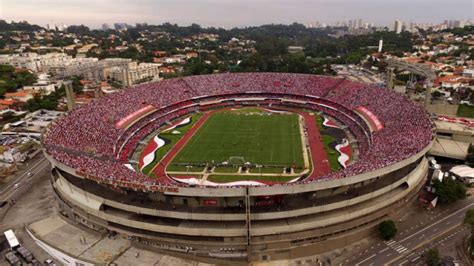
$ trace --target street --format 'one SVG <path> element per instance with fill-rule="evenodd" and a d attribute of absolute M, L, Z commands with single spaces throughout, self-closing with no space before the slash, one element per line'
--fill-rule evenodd
<path fill-rule="evenodd" d="M 428 221 L 422 221 L 399 233 L 393 240 L 387 241 L 380 240 L 356 255 L 345 260 L 342 265 L 412 265 L 422 261 L 422 256 L 426 250 L 438 245 L 456 245 L 456 242 L 465 235 L 468 231 L 467 227 L 463 225 L 463 221 L 466 211 L 474 206 L 474 198 L 471 197 L 465 200 L 460 204 L 436 214 L 429 218 Z"/>
<path fill-rule="evenodd" d="M 31 181 L 43 175 L 49 168 L 50 164 L 41 153 L 34 158 L 28 161 L 28 164 L 24 170 L 19 170 L 12 179 L 6 184 L 0 187 L 0 202 L 8 201 L 13 198 L 13 199 L 16 197 L 12 197 L 18 192 L 23 191 L 22 187 L 28 186 Z M 32 173 L 29 177 L 28 173 Z"/>

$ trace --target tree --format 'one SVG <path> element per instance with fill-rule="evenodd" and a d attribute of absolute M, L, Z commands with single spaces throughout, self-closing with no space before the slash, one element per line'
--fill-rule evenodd
<path fill-rule="evenodd" d="M 435 266 L 439 265 L 440 261 L 440 256 L 439 251 L 435 248 L 428 250 L 425 255 L 425 260 L 428 266 Z"/>
<path fill-rule="evenodd" d="M 440 92 L 436 90 L 436 92 L 435 90 L 432 94 L 432 97 L 437 99 L 438 98 L 442 96 L 443 94 Z"/>
<path fill-rule="evenodd" d="M 15 70 L 15 68 L 9 65 L 0 65 L 0 97 L 6 92 L 15 92 L 24 86 L 31 85 L 37 81 L 37 77 L 28 70 Z"/>
<path fill-rule="evenodd" d="M 83 89 L 83 84 L 82 86 L 81 81 L 82 77 L 80 76 L 75 76 L 71 77 L 74 94 L 75 93 L 77 94 L 82 93 Z"/>
<path fill-rule="evenodd" d="M 439 198 L 440 203 L 451 203 L 466 197 L 466 189 L 464 185 L 460 182 L 449 177 L 447 177 L 440 181 L 436 179 L 432 182 L 435 189 L 435 193 Z"/>
<path fill-rule="evenodd" d="M 390 220 L 386 220 L 382 222 L 381 222 L 378 227 L 379 236 L 383 239 L 386 240 L 388 240 L 392 238 L 396 235 L 397 231 L 396 225 L 395 225 L 394 221 Z"/>
<path fill-rule="evenodd" d="M 468 153 L 466 159 L 466 164 L 469 166 L 474 167 L 474 147 L 471 143 L 468 149 Z"/>
<path fill-rule="evenodd" d="M 471 209 L 470 209 L 466 212 L 465 216 L 464 223 L 468 224 L 471 228 L 471 230 L 474 230 L 474 208 Z"/>

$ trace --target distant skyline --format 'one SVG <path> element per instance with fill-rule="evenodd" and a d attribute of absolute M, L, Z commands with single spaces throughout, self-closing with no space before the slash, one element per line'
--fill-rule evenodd
<path fill-rule="evenodd" d="M 205 26 L 226 27 L 224 28 L 251 26 L 273 23 L 281 23 L 286 24 L 296 22 L 305 24 L 313 21 L 332 22 L 359 18 L 367 22 L 371 22 L 381 26 L 392 26 L 395 19 L 409 22 L 428 23 L 432 22 L 437 23 L 447 20 L 458 20 L 473 19 L 474 13 L 474 0 L 321 0 L 183 0 L 35 0 L 0 0 L 0 18 L 9 22 L 13 21 L 27 20 L 28 22 L 41 25 L 63 23 L 69 25 L 83 24 L 93 28 L 99 28 L 103 22 L 112 25 L 116 22 L 160 24 L 166 22 L 176 23 L 180 25 L 187 25 L 195 23 Z"/>

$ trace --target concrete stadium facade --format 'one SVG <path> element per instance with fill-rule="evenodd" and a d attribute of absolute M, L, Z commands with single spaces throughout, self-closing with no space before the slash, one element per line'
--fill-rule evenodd
<path fill-rule="evenodd" d="M 247 260 L 270 260 L 295 258 L 338 248 L 367 236 L 370 229 L 382 220 L 387 218 L 393 210 L 402 207 L 416 194 L 424 183 L 428 170 L 428 162 L 424 158 L 427 149 L 419 154 L 396 165 L 368 174 L 342 180 L 324 181 L 317 185 L 298 185 L 283 193 L 289 198 L 296 198 L 295 202 L 322 200 L 321 202 L 288 209 L 281 205 L 278 209 L 252 208 L 252 204 L 259 195 L 282 195 L 282 190 L 275 187 L 261 188 L 256 187 L 227 189 L 203 188 L 196 189 L 190 188 L 172 192 L 155 193 L 137 196 L 148 200 L 131 202 L 132 195 L 124 195 L 113 190 L 105 191 L 103 187 L 71 174 L 72 170 L 49 157 L 53 165 L 52 183 L 62 212 L 65 216 L 90 228 L 101 231 L 107 230 L 119 232 L 127 236 L 133 236 L 135 241 L 154 248 L 168 250 L 185 255 L 193 254 L 205 258 Z M 210 198 L 217 199 L 220 206 L 210 210 L 196 203 Z M 250 210 L 247 214 L 245 209 L 229 211 L 227 205 L 237 205 L 237 201 L 249 202 Z M 367 190 L 364 194 L 349 198 L 343 194 L 351 187 L 359 187 L 359 191 Z M 152 202 L 155 197 L 158 201 L 171 203 L 175 206 L 160 208 Z M 170 219 L 169 224 L 158 222 L 162 219 Z M 179 206 L 188 199 L 187 207 Z M 250 225 L 246 225 L 249 214 Z M 313 194 L 321 194 L 320 198 Z"/>

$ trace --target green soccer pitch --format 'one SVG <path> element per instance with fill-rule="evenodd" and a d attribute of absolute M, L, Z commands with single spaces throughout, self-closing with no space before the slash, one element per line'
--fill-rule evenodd
<path fill-rule="evenodd" d="M 261 112 L 244 112 L 240 110 L 233 111 L 229 110 L 212 114 L 208 119 L 175 157 L 170 165 L 185 164 L 199 164 L 209 163 L 219 164 L 232 158 L 242 158 L 244 162 L 266 166 L 285 167 L 295 166 L 300 168 L 304 167 L 303 151 L 298 116 L 294 114 L 281 114 Z M 275 169 L 264 167 L 261 172 L 275 171 Z"/>

